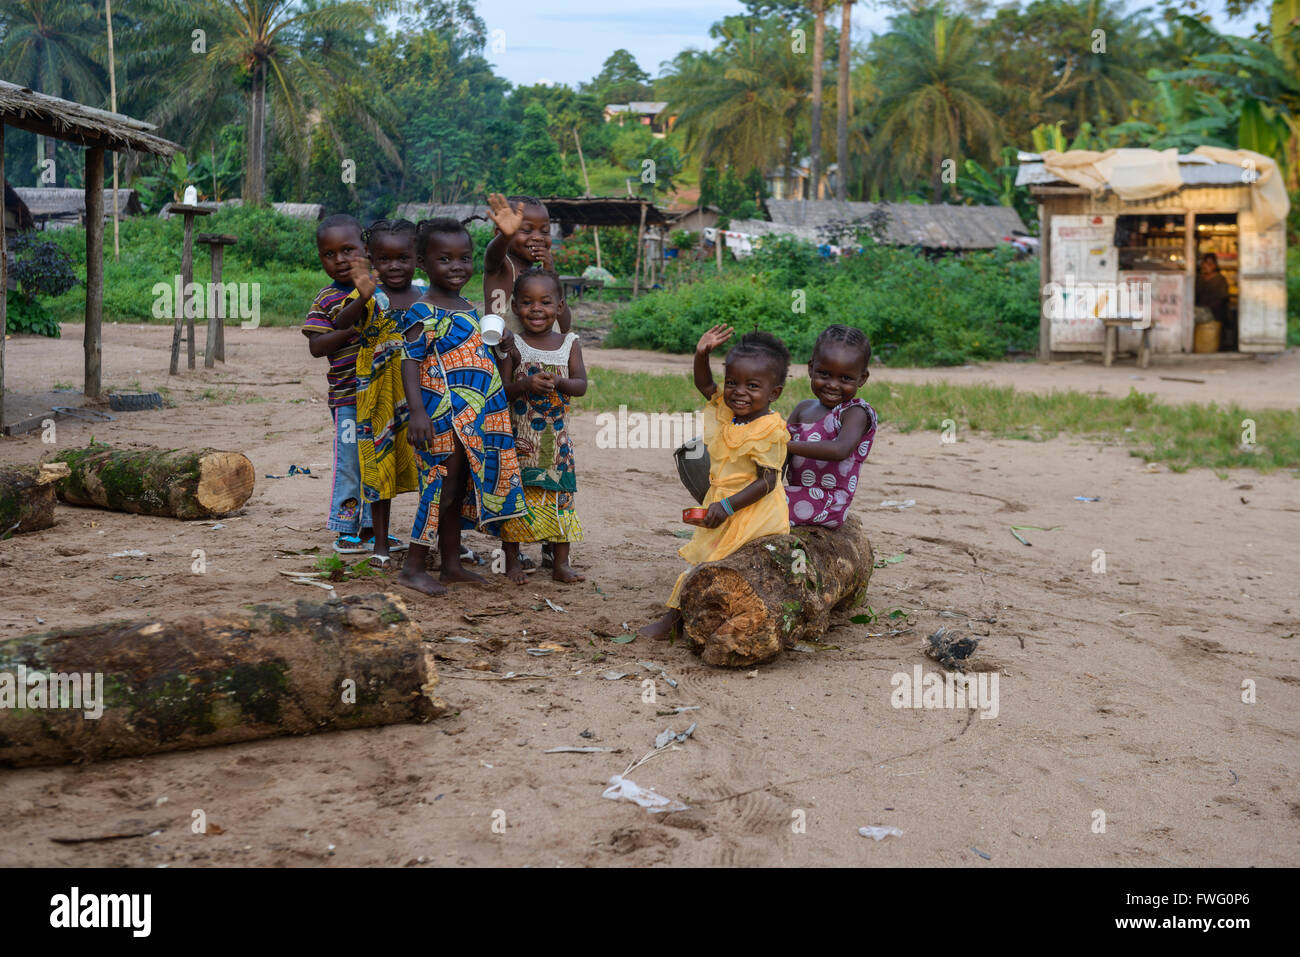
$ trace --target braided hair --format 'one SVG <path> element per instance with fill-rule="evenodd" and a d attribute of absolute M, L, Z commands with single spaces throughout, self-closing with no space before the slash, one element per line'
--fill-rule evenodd
<path fill-rule="evenodd" d="M 391 220 L 381 219 L 375 221 L 362 235 L 368 249 L 373 250 L 373 243 L 376 236 L 383 235 L 409 236 L 414 241 L 417 231 L 415 223 L 405 219 L 399 219 Z"/>
<path fill-rule="evenodd" d="M 832 324 L 824 329 L 818 337 L 814 345 L 813 354 L 815 355 L 826 346 L 832 343 L 841 344 L 847 348 L 855 350 L 861 354 L 862 367 L 865 369 L 869 363 L 872 353 L 871 345 L 865 333 L 856 328 L 840 324 Z"/>
<path fill-rule="evenodd" d="M 726 361 L 729 365 L 735 358 L 754 357 L 763 361 L 774 374 L 777 385 L 783 385 L 787 376 L 790 359 L 790 353 L 780 338 L 768 332 L 756 330 L 743 335 L 738 342 L 727 354 Z"/>
<path fill-rule="evenodd" d="M 423 259 L 430 239 L 435 235 L 462 235 L 469 241 L 472 249 L 473 241 L 468 229 L 464 224 L 454 218 L 436 218 L 420 221 L 416 228 L 416 238 L 415 242 L 417 255 Z"/>

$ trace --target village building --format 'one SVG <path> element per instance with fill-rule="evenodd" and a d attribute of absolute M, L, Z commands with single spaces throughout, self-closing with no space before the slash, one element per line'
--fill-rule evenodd
<path fill-rule="evenodd" d="M 1286 195 L 1269 160 L 1257 166 L 1252 154 L 1204 147 L 1185 155 L 1149 150 L 1118 150 L 1110 154 L 1053 153 L 1021 154 L 1017 185 L 1027 185 L 1040 206 L 1042 281 L 1040 355 L 1112 352 L 1140 350 L 1146 337 L 1152 353 L 1278 353 L 1286 347 L 1285 245 Z M 1112 329 L 1112 349 L 1107 349 L 1108 321 Z"/>

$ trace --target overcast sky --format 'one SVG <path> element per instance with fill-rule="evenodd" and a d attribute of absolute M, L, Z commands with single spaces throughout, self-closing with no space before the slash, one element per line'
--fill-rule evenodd
<path fill-rule="evenodd" d="M 741 0 L 478 0 L 478 10 L 490 30 L 503 30 L 504 52 L 493 52 L 489 43 L 488 58 L 498 73 L 516 85 L 528 85 L 542 80 L 574 86 L 597 75 L 606 56 L 621 47 L 630 50 L 644 69 L 653 76 L 660 72 L 660 65 L 687 47 L 709 48 L 709 25 L 728 15 L 743 12 Z M 854 10 L 854 39 L 864 39 L 885 28 L 890 10 L 868 2 L 859 2 Z M 1239 34 L 1248 33 L 1255 18 L 1231 23 L 1222 14 L 1223 0 L 1209 0 L 1210 7 L 1220 12 L 1215 25 Z M 1130 1 L 1125 5 L 1134 10 L 1148 4 Z"/>

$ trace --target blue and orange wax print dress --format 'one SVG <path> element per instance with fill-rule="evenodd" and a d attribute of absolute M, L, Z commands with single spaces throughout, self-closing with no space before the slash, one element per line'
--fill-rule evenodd
<path fill-rule="evenodd" d="M 462 529 L 475 529 L 499 536 L 501 523 L 526 514 L 520 470 L 515 449 L 508 403 L 496 364 L 482 338 L 476 310 L 447 310 L 420 300 L 406 311 L 407 331 L 416 324 L 424 327 L 418 338 L 405 344 L 404 357 L 420 363 L 421 400 L 432 424 L 432 440 L 427 449 L 416 449 L 421 494 L 410 541 L 415 544 L 436 545 L 440 504 L 447 463 L 458 441 L 467 453 L 471 485 L 461 513 Z"/>

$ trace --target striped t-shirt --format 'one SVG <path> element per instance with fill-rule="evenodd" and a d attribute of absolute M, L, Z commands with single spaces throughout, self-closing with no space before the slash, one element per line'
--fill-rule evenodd
<path fill-rule="evenodd" d="M 360 345 L 359 335 L 354 331 L 353 338 L 342 348 L 328 355 L 329 367 L 327 373 L 328 401 L 330 409 L 355 405 L 357 388 L 356 363 Z M 308 313 L 302 329 L 303 334 L 309 336 L 335 331 L 334 319 L 342 308 L 348 295 L 353 291 L 354 286 L 333 282 L 318 293 Z"/>

